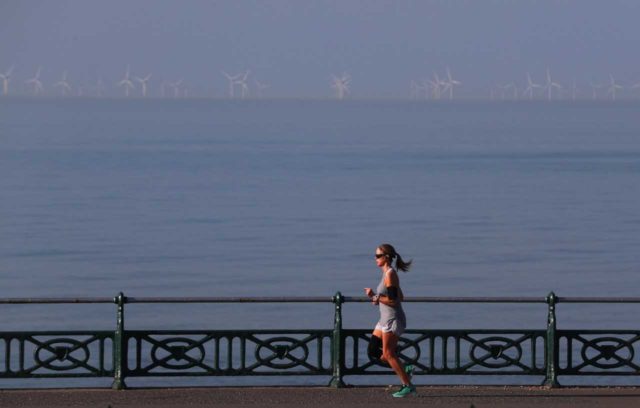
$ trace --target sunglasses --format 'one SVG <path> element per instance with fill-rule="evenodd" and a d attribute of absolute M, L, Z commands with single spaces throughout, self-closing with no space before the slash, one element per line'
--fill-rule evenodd
<path fill-rule="evenodd" d="M 375 254 L 375 258 L 378 259 L 382 257 L 384 257 L 387 255 L 385 254 Z"/>

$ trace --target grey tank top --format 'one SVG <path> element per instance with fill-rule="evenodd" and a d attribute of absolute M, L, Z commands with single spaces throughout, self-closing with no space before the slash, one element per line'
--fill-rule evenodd
<path fill-rule="evenodd" d="M 404 328 L 406 327 L 406 318 L 401 304 L 399 301 L 395 307 L 394 307 L 379 303 L 380 317 L 379 323 L 384 327 L 394 324 Z M 384 282 L 386 273 L 382 277 L 380 282 L 376 290 L 376 294 L 387 296 L 388 292 Z"/>

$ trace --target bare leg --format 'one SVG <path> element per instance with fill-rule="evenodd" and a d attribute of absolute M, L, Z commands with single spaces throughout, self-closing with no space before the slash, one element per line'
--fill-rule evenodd
<path fill-rule="evenodd" d="M 401 363 L 396 354 L 396 349 L 398 341 L 398 337 L 394 334 L 390 332 L 385 332 L 387 333 L 382 333 L 383 353 L 382 359 L 389 364 L 394 371 L 400 378 L 403 385 L 410 385 L 410 380 L 406 372 L 405 372 L 403 364 Z"/>

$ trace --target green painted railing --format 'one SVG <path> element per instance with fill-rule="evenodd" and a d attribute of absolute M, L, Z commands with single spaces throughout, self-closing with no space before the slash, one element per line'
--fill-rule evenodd
<path fill-rule="evenodd" d="M 0 378 L 112 377 L 114 389 L 126 389 L 125 378 L 138 377 L 185 376 L 232 376 L 321 375 L 330 377 L 330 386 L 343 387 L 345 376 L 391 374 L 390 369 L 369 358 L 366 352 L 371 329 L 346 329 L 342 327 L 342 305 L 351 302 L 369 302 L 365 297 L 346 297 L 338 292 L 334 297 L 170 298 L 127 298 L 121 293 L 115 298 L 80 298 L 0 299 L 0 304 L 65 304 L 116 303 L 116 327 L 114 331 L 0 331 Z M 556 306 L 561 303 L 640 303 L 640 298 L 565 298 L 551 293 L 545 298 L 430 297 L 410 298 L 404 302 L 437 303 L 536 303 L 547 305 L 547 329 L 529 330 L 459 330 L 417 329 L 407 330 L 400 339 L 397 352 L 402 360 L 415 366 L 414 375 L 531 375 L 544 376 L 544 386 L 559 387 L 558 376 L 567 375 L 590 376 L 627 376 L 640 374 L 637 349 L 640 345 L 640 330 L 559 330 L 556 321 Z M 333 330 L 131 330 L 125 327 L 125 305 L 137 303 L 322 303 L 333 302 L 335 309 Z"/>

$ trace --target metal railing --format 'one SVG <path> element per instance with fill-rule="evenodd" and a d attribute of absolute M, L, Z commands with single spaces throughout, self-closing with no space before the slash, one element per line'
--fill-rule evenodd
<path fill-rule="evenodd" d="M 343 303 L 370 302 L 365 297 L 345 297 L 339 291 L 334 297 L 254 297 L 146 298 L 126 297 L 121 292 L 116 298 L 18 298 L 0 299 L 0 304 L 69 304 L 116 303 L 116 327 L 114 331 L 0 331 L 0 378 L 113 377 L 113 389 L 125 389 L 125 378 L 172 376 L 240 376 L 319 375 L 330 376 L 329 386 L 343 387 L 345 375 L 374 375 L 391 373 L 389 368 L 368 356 L 366 352 L 371 329 L 344 329 L 342 322 Z M 547 305 L 547 329 L 519 330 L 446 330 L 408 329 L 400 339 L 397 352 L 403 363 L 415 365 L 414 375 L 538 375 L 546 377 L 543 384 L 549 387 L 558 387 L 558 375 L 639 375 L 640 371 L 636 350 L 640 343 L 640 330 L 558 330 L 556 320 L 556 304 L 561 303 L 640 303 L 640 298 L 598 298 L 558 297 L 552 292 L 545 298 L 533 297 L 410 297 L 405 302 L 432 303 L 518 303 Z M 125 328 L 125 305 L 139 303 L 330 303 L 334 304 L 334 329 L 314 330 L 132 330 Z"/>

